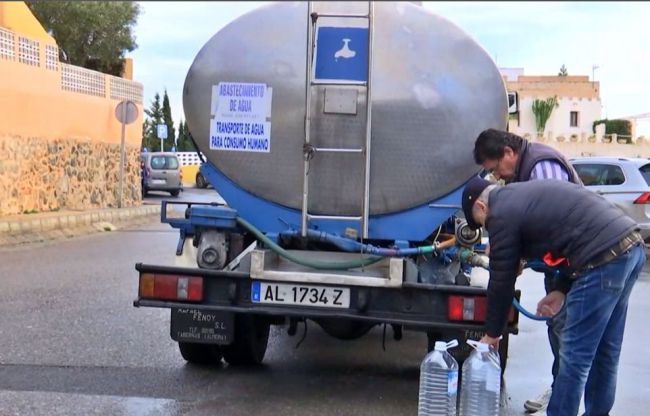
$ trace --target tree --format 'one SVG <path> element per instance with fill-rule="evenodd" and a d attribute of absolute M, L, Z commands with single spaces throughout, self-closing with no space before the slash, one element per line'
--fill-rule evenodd
<path fill-rule="evenodd" d="M 567 69 L 563 63 L 558 74 L 558 76 L 568 76 L 568 73 Z"/>
<path fill-rule="evenodd" d="M 178 142 L 177 151 L 197 151 L 192 142 L 191 135 L 187 126 L 186 122 L 181 121 L 179 125 Z"/>
<path fill-rule="evenodd" d="M 66 59 L 71 64 L 99 71 L 117 76 L 121 76 L 124 64 L 124 53 L 133 51 L 137 46 L 133 32 L 141 7 L 136 3 L 128 1 L 53 1 L 35 0 L 26 2 L 31 11 L 49 33 L 53 36 Z"/>
<path fill-rule="evenodd" d="M 543 134 L 545 129 L 546 124 L 551 115 L 554 108 L 559 106 L 558 101 L 556 96 L 543 100 L 535 99 L 532 105 L 532 110 L 534 114 L 537 132 Z"/>
<path fill-rule="evenodd" d="M 170 149 L 173 145 L 176 136 L 171 111 L 169 99 L 166 89 L 165 89 L 163 98 L 162 111 L 162 124 L 167 124 L 168 136 L 166 140 Z"/>
<path fill-rule="evenodd" d="M 163 113 L 160 101 L 160 96 L 157 92 L 149 108 L 144 110 L 147 117 L 143 127 L 143 139 L 142 146 L 147 148 L 149 151 L 160 150 L 160 140 L 157 136 L 157 124 L 163 124 Z"/>

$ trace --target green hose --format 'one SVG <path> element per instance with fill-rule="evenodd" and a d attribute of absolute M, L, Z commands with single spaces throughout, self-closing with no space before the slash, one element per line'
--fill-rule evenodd
<path fill-rule="evenodd" d="M 236 219 L 239 224 L 252 233 L 268 247 L 279 255 L 291 261 L 304 266 L 322 270 L 345 270 L 362 267 L 373 264 L 383 259 L 385 257 L 369 257 L 361 259 L 344 262 L 328 262 L 304 259 L 296 256 L 282 248 L 270 239 L 259 230 L 241 217 L 237 217 Z"/>

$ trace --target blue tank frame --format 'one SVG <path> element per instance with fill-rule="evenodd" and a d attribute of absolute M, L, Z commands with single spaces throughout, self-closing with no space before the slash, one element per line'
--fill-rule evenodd
<path fill-rule="evenodd" d="M 240 216 L 265 233 L 273 233 L 277 234 L 292 229 L 301 229 L 301 211 L 278 204 L 259 197 L 245 190 L 236 184 L 210 162 L 206 161 L 200 166 L 200 172 L 223 198 L 231 208 L 237 210 Z M 440 198 L 407 210 L 388 214 L 370 216 L 368 233 L 370 239 L 422 241 L 460 209 L 463 185 L 444 196 Z M 319 219 L 310 221 L 310 228 L 343 236 L 346 228 L 353 228 L 360 232 L 360 222 L 352 221 L 326 220 Z"/>

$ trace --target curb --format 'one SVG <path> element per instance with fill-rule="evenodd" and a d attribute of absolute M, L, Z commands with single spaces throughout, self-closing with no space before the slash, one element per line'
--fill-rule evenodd
<path fill-rule="evenodd" d="M 34 214 L 26 214 L 10 218 L 0 218 L 0 246 L 26 242 L 48 240 L 58 237 L 68 237 L 73 235 L 86 234 L 107 229 L 108 228 L 114 229 L 112 224 L 143 219 L 154 216 L 160 217 L 160 205 L 142 205 L 137 207 L 100 209 L 83 211 Z"/>

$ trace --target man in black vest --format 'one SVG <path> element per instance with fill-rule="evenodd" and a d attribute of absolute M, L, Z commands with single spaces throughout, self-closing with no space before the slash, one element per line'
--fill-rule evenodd
<path fill-rule="evenodd" d="M 514 134 L 494 129 L 487 129 L 480 134 L 476 140 L 473 153 L 475 162 L 480 165 L 498 179 L 502 179 L 507 183 L 521 182 L 544 179 L 555 179 L 569 181 L 578 184 L 583 184 L 576 172 L 561 153 L 549 146 L 539 143 L 530 142 Z M 554 358 L 552 368 L 553 381 L 557 375 L 560 358 L 560 334 L 563 326 L 564 316 L 563 311 L 548 322 L 548 338 Z M 547 389 L 535 399 L 527 400 L 524 404 L 525 409 L 530 412 L 543 412 L 551 395 L 552 383 L 551 389 Z M 554 291 L 554 275 L 546 273 L 544 282 L 547 295 Z"/>
<path fill-rule="evenodd" d="M 486 334 L 480 341 L 498 347 L 499 338 L 505 330 L 514 292 L 520 259 L 538 259 L 550 252 L 553 258 L 565 258 L 565 278 L 560 279 L 554 291 L 539 302 L 537 314 L 550 316 L 563 306 L 566 316 L 566 323 L 561 335 L 562 342 L 560 363 L 546 412 L 547 416 L 576 416 L 584 390 L 586 416 L 607 416 L 614 405 L 617 373 L 630 293 L 645 263 L 645 248 L 636 223 L 611 202 L 579 185 L 556 180 L 534 181 L 503 186 L 495 185 L 477 176 L 467 183 L 462 196 L 462 207 L 470 228 L 477 229 L 484 225 L 490 234 L 491 248 L 489 265 L 490 275 L 488 287 Z"/>

